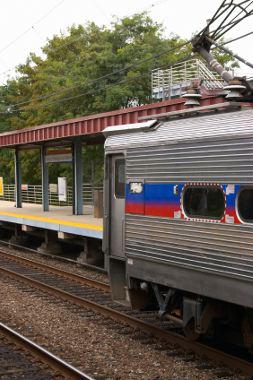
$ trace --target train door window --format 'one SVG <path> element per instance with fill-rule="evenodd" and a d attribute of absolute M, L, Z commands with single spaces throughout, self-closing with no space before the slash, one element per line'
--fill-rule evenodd
<path fill-rule="evenodd" d="M 183 196 L 183 207 L 185 212 L 187 216 L 191 218 L 212 219 L 216 219 L 220 220 L 223 216 L 225 211 L 225 199 L 223 191 L 220 187 L 216 186 L 190 186 L 185 189 Z"/>
<path fill-rule="evenodd" d="M 115 197 L 118 198 L 125 198 L 125 160 L 123 159 L 119 159 L 115 161 Z"/>
<path fill-rule="evenodd" d="M 240 218 L 245 222 L 252 223 L 253 221 L 253 189 L 251 188 L 243 188 L 240 192 L 238 196 L 238 200 L 237 207 Z"/>

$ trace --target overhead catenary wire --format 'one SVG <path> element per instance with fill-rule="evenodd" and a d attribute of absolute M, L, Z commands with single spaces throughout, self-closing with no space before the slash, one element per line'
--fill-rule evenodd
<path fill-rule="evenodd" d="M 116 71 L 116 72 L 109 73 L 103 76 L 67 89 L 62 90 L 52 94 L 47 95 L 43 97 L 32 99 L 28 101 L 10 105 L 6 105 L 5 107 L 7 110 L 11 107 L 26 104 L 40 100 L 66 92 L 77 88 L 81 86 L 84 86 L 106 78 L 119 73 L 125 70 L 127 70 L 133 67 L 141 64 L 145 62 L 158 57 L 171 51 L 184 46 L 184 45 L 188 44 L 192 41 L 190 40 L 186 42 L 171 49 L 148 58 L 144 60 L 131 65 Z M 40 105 L 29 107 L 23 108 L 16 110 L 11 110 L 11 112 L 15 112 L 28 110 L 45 106 L 53 104 L 67 100 L 71 100 L 78 97 L 94 93 L 117 85 L 122 84 L 141 77 L 146 75 L 152 73 L 152 70 L 139 76 L 116 83 L 100 89 L 89 91 L 89 92 L 72 97 Z M 184 61 L 199 55 L 195 55 L 179 61 L 173 64 L 170 64 L 159 68 L 160 70 L 174 65 L 177 63 Z M 237 38 L 236 40 L 247 36 L 253 33 L 251 32 L 247 34 Z M 227 44 L 234 41 L 234 40 L 230 40 L 232 41 L 227 41 L 222 44 L 223 45 Z M 4 112 L 0 112 L 0 114 L 6 113 L 6 109 Z"/>
<path fill-rule="evenodd" d="M 222 4 L 211 20 L 211 23 L 219 18 L 222 14 L 226 12 L 228 8 L 232 5 L 234 6 L 233 10 L 235 9 L 237 5 L 233 4 L 233 0 L 228 5 L 225 0 L 224 0 Z M 79 37 L 70 41 L 66 42 L 66 43 L 48 51 L 47 53 L 56 51 L 57 50 L 69 45 L 82 38 L 84 37 L 80 36 Z M 151 4 L 151 5 L 144 8 L 140 11 L 139 12 L 146 10 L 152 7 L 159 5 L 168 0 L 160 0 L 155 3 Z M 43 19 L 65 0 L 63 0 L 54 8 L 34 24 L 35 25 L 41 21 Z M 17 67 L 10 69 L 5 65 L 7 69 L 7 70 L 1 73 L 0 74 L 1 75 L 3 75 L 9 73 Z M 223 42 L 222 47 L 225 44 L 235 41 L 240 38 L 243 38 L 241 37 L 238 38 L 224 43 Z M 249 3 L 245 8 L 248 8 L 253 2 L 253 1 L 250 1 L 250 5 Z M 38 34 L 38 35 L 42 40 L 42 38 L 38 33 L 33 26 L 34 31 Z M 220 14 L 219 13 L 219 9 L 220 11 L 222 7 L 225 7 L 225 11 L 224 8 Z M 249 0 L 244 1 L 240 3 L 247 3 Z M 226 26 L 221 27 L 222 30 L 224 28 L 228 25 L 224 25 Z M 218 30 L 211 32 L 210 34 L 214 33 Z M 23 104 L 31 102 L 29 101 L 25 102 Z M 235 16 L 233 20 L 238 16 L 239 15 Z M 246 36 L 252 33 L 249 33 L 244 36 Z M 68 89 L 64 90 L 62 91 L 68 91 Z M 125 17 L 130 17 L 131 15 L 127 16 Z M 135 12 L 135 14 L 138 13 L 138 12 Z M 52 95 L 48 95 L 48 97 L 50 96 Z"/>
<path fill-rule="evenodd" d="M 63 0 L 39 20 L 35 23 L 34 23 L 32 27 L 28 29 L 19 36 L 3 49 L 0 52 L 1 53 L 18 40 L 25 34 L 33 28 L 35 31 L 34 26 L 37 24 L 41 21 L 55 9 L 63 2 L 66 0 Z M 168 0 L 160 0 L 148 6 L 143 9 L 136 12 L 133 13 L 135 14 L 139 14 L 139 13 L 147 10 L 152 7 L 154 7 Z M 79 37 L 66 43 L 53 49 L 50 49 L 49 52 L 53 52 L 61 48 L 77 41 L 83 37 Z M 7 70 L 1 73 L 0 72 L 0 76 L 10 72 L 16 69 L 16 66 L 10 69 L 5 65 L 7 68 Z M 100 10 L 107 19 L 109 21 L 107 17 L 103 12 L 98 6 L 94 0 L 93 1 L 94 3 Z M 130 15 L 124 17 L 123 19 L 129 17 L 130 17 L 134 14 L 130 14 Z M 39 34 L 39 37 L 43 40 L 41 36 Z M 38 34 L 37 30 L 36 33 Z"/>
<path fill-rule="evenodd" d="M 125 70 L 127 70 L 133 67 L 141 64 L 152 59 L 156 58 L 173 50 L 181 47 L 191 42 L 191 40 L 190 40 L 185 43 L 177 46 L 164 52 L 158 54 L 129 66 L 123 68 L 114 72 L 106 74 L 106 75 L 78 85 L 47 95 L 35 99 L 31 99 L 25 102 L 23 102 L 5 106 L 5 108 L 11 107 L 14 106 L 18 106 L 45 99 L 65 92 L 72 90 L 81 86 L 84 86 L 95 82 L 106 78 L 121 72 Z M 159 0 L 155 5 L 159 4 L 168 0 Z M 51 9 L 51 11 L 41 18 L 37 23 L 41 21 L 48 14 L 52 11 Z M 241 37 L 242 38 L 252 33 L 252 32 L 249 33 Z M 57 6 L 61 4 L 61 3 L 66 0 L 62 0 Z M 251 4 L 253 3 L 253 1 L 252 0 L 248 6 L 247 4 L 247 7 Z M 70 41 L 66 44 L 72 43 L 74 41 Z M 221 45 L 225 45 L 223 44 L 228 43 L 231 41 L 226 42 Z M 65 45 L 61 45 L 59 48 L 63 47 Z M 28 108 L 22 108 L 22 110 L 23 110 Z M 228 15 L 225 19 L 225 21 L 228 17 Z M 218 10 L 215 15 L 217 14 L 219 10 Z M 236 39 L 234 40 L 236 40 L 240 38 L 240 37 Z M 215 16 L 212 18 L 215 19 Z M 225 1 L 223 1 L 224 5 Z M 15 110 L 15 112 L 17 111 L 19 110 Z M 232 12 L 231 10 L 230 15 Z M 234 7 L 235 9 L 235 4 Z M 226 10 L 228 9 L 227 7 Z"/>
<path fill-rule="evenodd" d="M 209 41 L 209 42 L 213 44 L 218 48 L 242 62 L 246 65 L 250 67 L 251 68 L 253 68 L 253 64 L 245 60 L 241 57 L 239 55 L 235 54 L 226 48 L 225 48 L 221 45 L 219 44 L 215 41 L 208 37 L 205 38 Z"/>
<path fill-rule="evenodd" d="M 149 9 L 161 4 L 169 0 L 160 0 L 155 3 L 152 3 L 152 4 L 143 8 L 137 12 L 134 13 L 140 13 L 148 10 Z M 123 18 L 125 18 L 131 17 L 132 14 L 128 15 Z"/>
<path fill-rule="evenodd" d="M 0 56 L 1 63 L 2 62 L 7 69 L 8 69 L 7 65 L 5 63 Z"/>
<path fill-rule="evenodd" d="M 136 14 L 138 14 L 147 10 L 158 5 L 159 5 L 164 2 L 169 1 L 167 0 L 160 0 L 138 11 L 123 17 L 122 19 L 125 19 L 131 17 Z M 84 37 L 80 36 L 57 47 L 52 49 L 49 49 L 48 52 L 54 52 L 77 41 L 87 36 L 86 34 Z M 107 25 L 106 27 L 108 27 Z"/>
<path fill-rule="evenodd" d="M 52 9 L 48 12 L 41 18 L 25 31 L 10 43 L 4 48 L 1 51 L 0 49 L 0 53 L 2 53 L 4 51 L 10 46 L 18 40 L 25 34 L 29 31 L 36 25 L 41 21 L 48 15 L 53 11 L 66 0 L 63 0 L 59 3 Z"/>
<path fill-rule="evenodd" d="M 231 4 L 231 8 L 234 5 L 233 9 L 229 13 L 222 22 L 220 27 L 216 29 L 216 30 L 212 35 L 213 40 L 214 38 L 216 39 L 220 38 L 231 29 L 244 19 L 252 15 L 253 13 L 253 9 L 251 9 L 248 13 L 247 9 L 249 6 L 253 4 L 253 0 L 252 2 L 251 0 L 247 6 L 243 8 L 244 3 L 247 3 L 248 0 L 244 1 L 240 1 L 242 2 L 238 4 Z M 238 6 L 240 10 L 240 11 L 229 23 L 224 26 L 222 26 L 223 23 L 227 20 L 229 16 Z M 244 12 L 244 15 L 240 18 L 238 19 L 236 18 Z"/>
<path fill-rule="evenodd" d="M 100 11 L 108 21 L 109 23 L 110 21 L 106 15 L 103 11 L 98 5 L 95 1 L 96 0 L 92 0 L 93 2 Z"/>
<path fill-rule="evenodd" d="M 77 88 L 83 86 L 87 85 L 106 78 L 132 68 L 136 66 L 140 65 L 151 60 L 159 57 L 165 54 L 169 53 L 186 45 L 190 43 L 192 41 L 190 40 L 183 43 L 172 48 L 157 54 L 145 59 L 145 60 L 140 61 L 126 67 L 124 67 L 114 72 L 112 72 L 100 77 L 78 85 L 53 93 L 48 95 L 27 101 L 18 103 L 12 105 L 4 106 L 7 108 L 11 106 L 18 106 L 26 104 L 32 102 L 40 100 L 66 92 Z"/>
<path fill-rule="evenodd" d="M 55 9 L 62 3 L 66 0 L 62 0 L 61 2 L 56 5 L 52 10 L 47 13 L 40 19 L 35 23 L 28 29 L 15 39 L 13 41 L 0 51 L 0 54 L 15 42 L 17 41 L 24 35 L 29 31 L 30 31 L 32 28 L 35 32 L 40 38 L 43 42 L 44 44 L 45 42 L 38 32 L 34 27 L 36 25 L 41 21 Z M 16 65 L 14 68 L 10 69 L 8 68 L 6 64 L 5 65 L 7 69 L 5 72 L 0 73 L 0 75 L 3 75 L 12 71 L 16 69 Z M 1 61 L 3 62 L 2 59 Z"/>
<path fill-rule="evenodd" d="M 204 36 L 207 32 L 209 29 L 211 24 L 216 21 L 219 16 L 220 18 L 220 14 L 219 13 L 222 8 L 225 4 L 226 0 L 223 0 L 222 4 L 220 6 L 213 16 L 209 21 L 207 25 L 198 33 L 198 36 Z M 222 15 L 226 10 L 226 9 L 221 12 Z"/>
<path fill-rule="evenodd" d="M 123 17 L 122 19 L 128 18 L 134 16 L 132 15 L 138 14 L 147 10 L 158 5 L 159 5 L 164 2 L 169 1 L 167 0 L 160 0 L 138 11 Z M 54 52 L 77 41 L 87 36 L 86 34 L 84 37 L 80 36 L 57 47 L 49 50 L 48 52 Z M 96 4 L 95 1 L 94 3 Z M 104 26 L 107 27 L 109 26 Z"/>
<path fill-rule="evenodd" d="M 201 30 L 198 34 L 199 38 L 204 38 L 210 26 L 222 16 L 224 15 L 224 19 L 220 22 L 218 27 L 214 30 L 209 32 L 209 35 L 211 38 L 216 40 L 220 38 L 231 29 L 244 19 L 252 15 L 253 13 L 253 9 L 247 11 L 247 8 L 253 4 L 253 0 L 242 0 L 234 4 L 234 0 L 230 0 L 228 3 L 224 0 L 220 6 L 213 16 L 209 21 L 206 27 Z M 238 7 L 240 11 L 229 21 L 224 25 L 227 20 L 234 10 L 238 9 Z M 243 12 L 245 13 L 242 17 L 238 18 Z M 228 12 L 228 14 L 225 13 Z"/>
<path fill-rule="evenodd" d="M 33 25 L 32 28 L 39 37 L 43 42 L 44 43 L 45 43 L 44 39 L 43 39 L 36 29 L 35 29 Z"/>
<path fill-rule="evenodd" d="M 104 87 L 86 92 L 87 93 L 80 94 L 72 97 L 61 99 L 48 103 L 38 105 L 29 107 L 22 108 L 17 110 L 14 109 L 9 111 L 10 113 L 15 112 L 20 112 L 43 107 L 54 104 L 66 101 L 75 99 L 82 96 L 94 94 L 94 93 L 105 90 L 109 88 L 129 82 L 133 80 L 135 80 L 145 76 L 151 74 L 153 70 L 149 71 L 139 75 L 132 78 L 129 78 L 124 80 Z M 194 58 L 198 56 L 198 54 L 196 54 L 192 56 L 192 55 L 178 61 L 172 64 L 170 64 L 160 67 L 159 70 L 165 69 L 169 67 L 172 67 L 177 64 L 189 60 L 190 58 Z M 0 114 L 6 114 L 6 111 L 2 112 L 0 112 Z M 12 106 L 10 105 L 6 107 L 10 108 Z"/>
<path fill-rule="evenodd" d="M 241 36 L 228 41 L 224 42 L 221 44 L 219 45 L 223 45 L 222 46 L 226 44 L 234 42 L 238 40 L 246 37 L 252 34 L 253 34 L 253 31 L 250 32 Z"/>
<path fill-rule="evenodd" d="M 253 30 L 252 32 L 250 32 L 238 37 L 231 40 L 226 41 L 221 44 L 222 46 L 236 41 L 240 39 L 244 38 L 252 34 L 253 34 Z M 77 41 L 84 37 L 79 37 L 66 43 L 57 47 L 57 48 L 51 50 L 54 51 L 55 51 L 65 46 Z M 0 75 L 6 74 L 8 72 L 15 69 L 15 66 L 14 68 L 9 70 L 9 69 L 4 72 L 0 73 Z M 6 67 L 7 67 L 1 58 L 0 59 Z M 66 91 L 68 90 L 64 90 L 62 91 Z M 52 95 L 47 95 L 50 96 Z M 168 0 L 164 0 L 166 1 Z M 19 104 L 21 104 L 20 102 Z"/>

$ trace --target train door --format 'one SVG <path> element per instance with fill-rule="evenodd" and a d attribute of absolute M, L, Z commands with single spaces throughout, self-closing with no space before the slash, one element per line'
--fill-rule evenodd
<path fill-rule="evenodd" d="M 111 165 L 110 182 L 111 182 L 110 191 L 110 234 L 109 238 L 110 244 L 110 256 L 119 257 L 124 257 L 124 241 L 125 219 L 125 159 L 124 155 L 112 155 Z"/>
<path fill-rule="evenodd" d="M 126 265 L 124 248 L 125 234 L 125 158 L 123 154 L 119 154 L 111 156 L 110 175 L 110 209 L 109 213 L 110 217 L 109 234 L 109 270 L 110 284 L 112 299 L 118 303 L 130 306 L 130 301 L 128 295 L 126 284 Z"/>

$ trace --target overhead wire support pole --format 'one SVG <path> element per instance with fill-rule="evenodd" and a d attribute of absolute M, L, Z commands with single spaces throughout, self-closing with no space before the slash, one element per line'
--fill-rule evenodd
<path fill-rule="evenodd" d="M 233 80 L 233 76 L 223 68 L 223 66 L 219 64 L 217 60 L 203 47 L 200 47 L 195 50 L 206 60 L 206 62 L 211 65 L 210 66 L 214 68 L 219 75 L 228 83 L 229 81 Z"/>
<path fill-rule="evenodd" d="M 216 40 L 228 32 L 228 31 L 247 17 L 253 15 L 253 11 L 252 7 L 253 3 L 253 0 L 232 0 L 228 1 L 224 0 L 215 14 L 210 20 L 205 28 L 193 38 L 192 43 L 193 48 L 192 51 L 200 54 L 212 68 L 213 67 L 216 71 L 227 83 L 233 79 L 232 75 L 223 68 L 214 58 L 209 52 L 212 45 L 213 44 L 235 58 L 252 68 L 253 68 L 253 65 L 245 60 L 241 57 L 233 53 L 216 42 Z M 209 33 L 209 28 L 215 21 L 218 21 L 218 26 L 216 29 Z M 235 17 L 233 13 L 235 10 L 239 10 Z M 220 21 L 217 19 L 221 19 L 221 17 L 224 18 Z"/>
<path fill-rule="evenodd" d="M 218 43 L 209 37 L 206 36 L 206 38 L 210 43 L 215 45 L 216 47 L 220 49 L 237 59 L 248 66 L 252 68 L 253 68 L 253 64 L 245 60 L 241 57 L 239 55 L 235 54 L 231 51 Z"/>

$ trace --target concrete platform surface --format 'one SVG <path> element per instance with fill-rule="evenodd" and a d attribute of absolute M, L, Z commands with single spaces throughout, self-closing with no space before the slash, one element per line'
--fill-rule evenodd
<path fill-rule="evenodd" d="M 103 222 L 103 218 L 94 218 L 94 208 L 91 206 L 83 206 L 83 215 L 72 215 L 72 206 L 61 207 L 59 206 L 50 206 L 49 211 L 47 212 L 43 212 L 41 204 L 33 204 L 23 203 L 21 208 L 16 208 L 14 202 L 0 201 L 0 221 L 8 222 L 30 226 L 38 228 L 48 229 L 77 235 L 97 238 L 102 240 Z"/>

